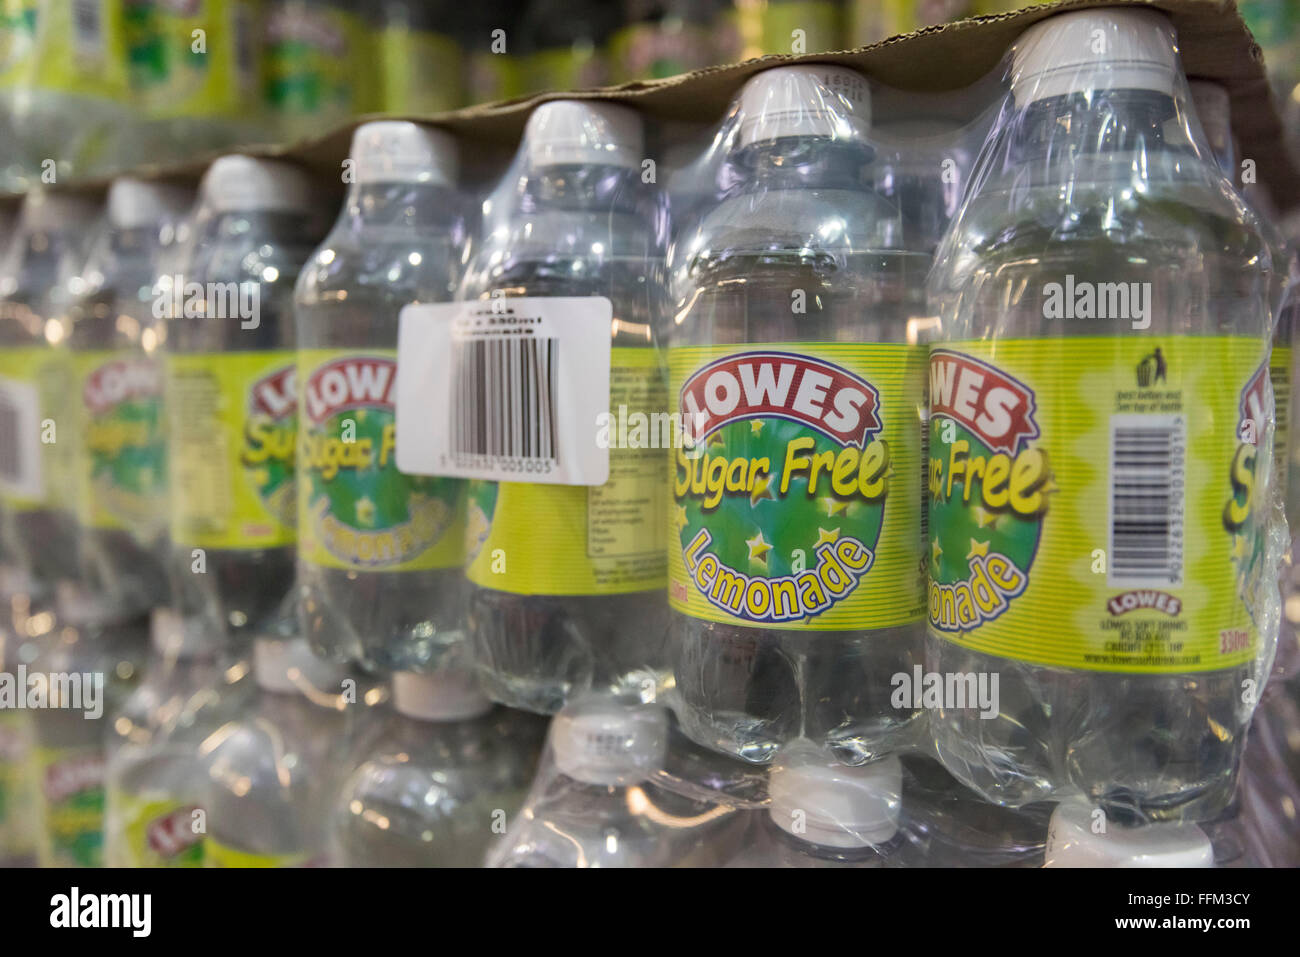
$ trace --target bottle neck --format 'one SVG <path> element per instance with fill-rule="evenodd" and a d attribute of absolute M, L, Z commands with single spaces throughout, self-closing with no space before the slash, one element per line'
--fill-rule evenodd
<path fill-rule="evenodd" d="M 1174 98 L 1170 94 L 1147 90 L 1103 90 L 1057 96 L 1033 102 L 1019 110 L 1011 127 L 1013 139 L 1009 156 L 1011 164 L 1088 155 L 1120 154 L 1139 152 L 1193 152 Z"/>
<path fill-rule="evenodd" d="M 444 226 L 461 221 L 458 196 L 444 185 L 424 183 L 374 182 L 354 184 L 350 189 L 340 225 L 351 231 L 378 228 L 396 230 L 416 230 Z"/>
<path fill-rule="evenodd" d="M 733 174 L 743 182 L 745 191 L 805 189 L 866 189 L 869 185 L 868 173 L 873 157 L 871 148 L 861 143 L 845 143 L 822 137 L 797 136 L 779 139 L 749 146 L 739 152 L 733 162 Z"/>
<path fill-rule="evenodd" d="M 526 213 L 556 210 L 636 213 L 642 192 L 637 171 L 618 166 L 600 165 L 562 164 L 537 168 L 528 176 L 520 202 L 520 209 Z"/>

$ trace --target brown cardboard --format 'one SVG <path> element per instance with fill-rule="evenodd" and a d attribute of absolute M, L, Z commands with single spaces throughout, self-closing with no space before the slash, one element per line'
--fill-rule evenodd
<path fill-rule="evenodd" d="M 934 93 L 966 87 L 998 67 L 1009 45 L 1027 26 L 1062 10 L 1112 6 L 1150 6 L 1168 13 L 1177 32 L 1184 67 L 1189 77 L 1219 81 L 1230 91 L 1234 129 L 1243 158 L 1255 159 L 1260 180 L 1268 186 L 1278 209 L 1284 212 L 1300 204 L 1300 174 L 1287 155 L 1282 139 L 1282 124 L 1270 97 L 1261 51 L 1238 13 L 1235 0 L 1060 0 L 1006 14 L 968 19 L 925 29 L 851 51 L 797 56 L 770 56 L 737 64 L 712 67 L 675 77 L 584 91 L 540 94 L 505 102 L 477 105 L 445 113 L 402 117 L 443 126 L 469 141 L 500 148 L 516 144 L 529 112 L 538 103 L 567 96 L 627 101 L 650 115 L 669 120 L 705 123 L 717 121 L 746 78 L 774 64 L 790 62 L 827 62 L 853 67 L 890 87 Z M 291 157 L 336 183 L 353 132 L 362 118 L 317 137 L 284 147 L 249 149 L 252 155 Z M 169 174 L 196 180 L 212 156 L 171 168 L 147 167 L 135 171 L 146 176 Z M 102 182 L 86 182 L 84 188 L 102 187 Z"/>

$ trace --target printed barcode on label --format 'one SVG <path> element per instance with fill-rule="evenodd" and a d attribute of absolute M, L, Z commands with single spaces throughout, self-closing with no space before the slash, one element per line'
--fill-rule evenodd
<path fill-rule="evenodd" d="M 1185 433 L 1183 416 L 1128 415 L 1111 418 L 1109 579 L 1112 584 L 1128 582 L 1179 584 L 1183 581 L 1183 506 L 1185 479 Z"/>
<path fill-rule="evenodd" d="M 82 55 L 99 55 L 102 39 L 102 29 L 101 0 L 74 0 L 73 9 L 73 25 L 74 43 L 78 53 Z"/>
<path fill-rule="evenodd" d="M 523 338 L 519 339 L 474 339 L 454 343 L 452 403 L 450 413 L 451 449 L 457 454 L 558 460 L 555 404 L 558 343 L 554 338 Z"/>
<path fill-rule="evenodd" d="M 41 456 L 39 401 L 36 387 L 30 383 L 0 377 L 0 489 L 13 496 L 30 499 L 40 499 L 44 492 Z"/>

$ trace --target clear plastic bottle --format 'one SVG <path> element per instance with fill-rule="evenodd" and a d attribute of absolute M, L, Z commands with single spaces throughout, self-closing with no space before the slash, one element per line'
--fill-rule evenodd
<path fill-rule="evenodd" d="M 302 170 L 283 162 L 232 155 L 215 160 L 203 179 L 193 236 L 157 308 L 166 318 L 164 352 L 172 585 L 184 611 L 203 611 L 216 626 L 237 635 L 264 625 L 290 594 L 294 578 L 296 501 L 294 478 L 297 401 L 292 293 L 297 274 L 320 238 L 316 191 Z"/>
<path fill-rule="evenodd" d="M 931 287 L 942 315 L 944 344 L 931 352 L 929 670 L 943 675 L 1000 676 L 1000 711 L 987 720 L 975 708 L 947 707 L 931 716 L 938 754 L 954 776 L 996 802 L 1018 806 L 1077 788 L 1115 821 L 1201 817 L 1215 813 L 1230 797 L 1252 705 L 1242 691 L 1271 642 L 1268 590 L 1271 541 L 1244 485 L 1267 474 L 1251 456 L 1243 407 L 1267 357 L 1270 336 L 1268 250 L 1253 216 L 1224 181 L 1188 113 L 1187 94 L 1169 21 L 1149 10 L 1097 10 L 1060 14 L 1030 28 L 1014 46 L 1010 99 L 981 157 L 968 198 L 941 247 Z M 1012 495 L 1005 477 L 1013 468 L 1018 477 Z"/>
<path fill-rule="evenodd" d="M 57 581 L 78 579 L 74 461 L 77 428 L 70 353 L 66 348 L 70 299 L 78 283 L 93 239 L 98 206 L 87 195 L 32 192 L 25 197 L 9 268 L 0 285 L 0 381 L 15 419 L 15 439 L 0 482 L 3 493 L 4 547 L 9 560 L 34 577 L 38 587 L 51 591 Z"/>
<path fill-rule="evenodd" d="M 42 829 L 38 856 L 43 867 L 98 867 L 104 864 L 105 767 L 111 717 L 119 710 L 140 676 L 148 640 L 146 620 L 114 621 L 101 600 L 66 581 L 60 585 L 56 601 L 54 626 L 40 641 L 38 655 L 27 665 L 29 689 L 34 681 L 45 686 L 48 706 L 33 712 L 35 728 L 36 770 L 40 780 Z"/>
<path fill-rule="evenodd" d="M 393 450 L 398 312 L 410 303 L 447 301 L 452 297 L 465 238 L 462 204 L 457 193 L 457 151 L 453 138 L 437 130 L 405 122 L 376 122 L 360 126 L 353 139 L 354 182 L 334 229 L 304 267 L 295 294 L 299 380 L 301 384 L 298 519 L 299 610 L 304 634 L 320 655 L 355 659 L 380 670 L 426 671 L 460 649 L 464 634 L 464 481 L 399 473 Z M 348 446 L 361 450 L 361 458 L 347 459 Z"/>
<path fill-rule="evenodd" d="M 105 595 L 121 615 L 142 615 L 166 600 L 166 476 L 162 364 L 148 350 L 156 344 L 159 324 L 153 313 L 157 259 L 175 239 L 176 225 L 192 204 L 192 191 L 179 187 L 124 178 L 113 181 L 108 198 L 107 223 L 86 266 L 80 294 L 72 303 L 67 344 L 72 354 L 72 395 L 77 399 L 75 485 L 80 560 L 86 587 Z"/>
<path fill-rule="evenodd" d="M 897 755 L 854 768 L 842 764 L 807 740 L 788 744 L 772 768 L 769 782 L 770 804 L 755 816 L 741 852 L 727 862 L 727 867 L 825 868 L 864 868 L 895 867 L 918 859 L 900 822 L 904 800 L 903 771 Z"/>
<path fill-rule="evenodd" d="M 545 727 L 542 718 L 497 707 L 479 691 L 469 673 L 444 670 L 434 674 L 397 673 L 393 678 L 392 709 L 362 761 L 343 786 L 333 809 L 332 838 L 340 865 L 359 867 L 479 867 L 499 824 L 518 811 L 534 771 Z"/>
<path fill-rule="evenodd" d="M 662 707 L 591 694 L 572 702 L 552 720 L 548 751 L 525 806 L 487 858 L 488 867 L 548 868 L 697 867 L 718 866 L 737 851 L 746 820 L 742 812 L 724 805 L 678 796 L 650 779 L 664 765 L 668 736 L 667 713 Z"/>
<path fill-rule="evenodd" d="M 784 743 L 803 737 L 828 747 L 846 764 L 864 763 L 910 742 L 920 709 L 891 702 L 891 675 L 910 672 L 921 659 L 923 624 L 919 466 L 924 358 L 910 325 L 923 314 L 928 251 L 906 249 L 899 209 L 872 190 L 869 89 L 865 77 L 840 66 L 790 66 L 760 72 L 743 87 L 716 178 L 720 196 L 695 228 L 676 237 L 670 259 L 677 313 L 669 339 L 670 392 L 695 436 L 675 453 L 669 573 L 678 715 L 685 731 L 701 743 L 755 762 L 767 762 Z M 850 584 L 822 580 L 838 567 L 840 549 L 855 565 Z M 829 455 L 837 471 L 790 470 L 792 463 Z M 707 478 L 721 467 L 741 477 L 714 491 Z M 843 399 L 849 414 L 837 419 L 831 411 Z M 803 597 L 783 593 L 795 581 Z M 835 433 L 832 420 L 855 433 Z"/>
<path fill-rule="evenodd" d="M 35 722 L 32 712 L 12 707 L 0 708 L 0 867 L 33 867 L 37 861 L 38 837 L 41 831 L 40 810 L 40 789 L 36 766 Z M 39 643 L 53 624 L 53 617 L 33 588 L 31 580 L 10 565 L 0 569 L 0 671 L 16 681 L 20 666 L 29 664 L 39 652 Z"/>
<path fill-rule="evenodd" d="M 502 704 L 543 713 L 555 712 L 569 696 L 589 688 L 621 688 L 652 698 L 662 686 L 665 628 L 662 550 L 664 521 L 660 496 L 665 452 L 660 448 L 610 447 L 610 482 L 592 487 L 471 481 L 467 517 L 470 638 L 487 693 Z M 655 186 L 642 182 L 643 136 L 640 117 L 625 107 L 590 101 L 554 101 L 539 106 L 530 118 L 516 164 L 484 205 L 484 242 L 466 278 L 463 298 L 502 301 L 525 296 L 542 305 L 550 297 L 605 297 L 612 304 L 610 408 L 662 409 L 662 379 L 654 349 L 664 314 L 662 201 Z M 508 556 L 504 575 L 492 565 L 499 555 Z M 607 542 L 589 546 L 592 535 Z"/>
<path fill-rule="evenodd" d="M 201 803 L 205 781 L 202 747 L 207 736 L 246 707 L 252 692 L 248 662 L 221 655 L 218 637 L 203 618 L 184 620 L 171 609 L 157 609 L 151 621 L 151 650 L 141 681 L 114 716 L 107 748 L 105 827 L 105 863 L 113 867 L 202 867 L 206 824 Z"/>
<path fill-rule="evenodd" d="M 344 764 L 350 752 L 348 734 L 349 674 L 343 669 L 313 657 L 303 638 L 258 637 L 253 644 L 253 667 L 257 688 L 254 702 L 209 735 L 202 745 L 207 775 L 201 805 L 207 812 L 208 834 L 203 842 L 205 867 L 292 867 L 329 865 L 328 824 L 330 807 L 349 769 Z"/>

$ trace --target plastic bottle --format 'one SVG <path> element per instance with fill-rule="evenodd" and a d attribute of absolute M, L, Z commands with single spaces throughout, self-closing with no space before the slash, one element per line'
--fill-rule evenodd
<path fill-rule="evenodd" d="M 107 750 L 105 828 L 105 862 L 112 867 L 202 867 L 207 818 L 201 804 L 205 782 L 202 747 L 208 735 L 245 708 L 252 692 L 248 662 L 221 655 L 218 637 L 201 618 L 183 619 L 171 609 L 157 609 L 151 621 L 151 650 L 141 681 L 114 716 Z"/>
<path fill-rule="evenodd" d="M 25 197 L 9 270 L 0 283 L 0 374 L 15 440 L 0 472 L 0 486 L 3 490 L 4 547 L 10 561 L 32 576 L 40 589 L 52 590 L 56 581 L 77 579 L 79 572 L 76 541 L 75 467 L 76 413 L 72 383 L 71 355 L 66 348 L 68 310 L 74 282 L 79 282 L 93 236 L 98 207 L 91 197 L 82 194 L 31 192 Z"/>
<path fill-rule="evenodd" d="M 384 0 L 375 15 L 375 49 L 380 65 L 381 109 L 388 114 L 405 115 L 439 112 L 458 108 L 466 103 L 466 62 L 454 30 L 468 13 L 445 0 Z"/>
<path fill-rule="evenodd" d="M 664 521 L 661 494 L 665 452 L 660 448 L 619 447 L 611 435 L 610 482 L 592 487 L 471 481 L 467 523 L 471 647 L 489 696 L 506 705 L 546 713 L 556 711 L 569 695 L 590 687 L 627 689 L 648 698 L 656 695 L 664 679 L 664 566 L 653 550 L 662 548 Z M 550 297 L 604 297 L 612 305 L 610 410 L 660 410 L 666 405 L 655 345 L 663 315 L 662 209 L 656 187 L 642 182 L 643 143 L 640 117 L 624 107 L 595 102 L 555 101 L 538 106 L 530 118 L 516 165 L 485 204 L 484 244 L 466 276 L 463 299 L 487 299 L 507 309 L 513 297 L 530 297 L 531 308 L 544 308 Z M 596 429 L 595 420 L 573 426 Z"/>
<path fill-rule="evenodd" d="M 114 621 L 101 600 L 65 581 L 58 590 L 54 627 L 40 640 L 38 655 L 27 665 L 29 701 L 32 687 L 43 688 L 45 705 L 34 712 L 36 771 L 40 782 L 42 827 L 38 855 L 42 867 L 96 867 L 103 866 L 106 750 L 111 716 L 117 712 L 139 678 L 147 642 L 147 625 L 144 620 Z"/>
<path fill-rule="evenodd" d="M 625 15 L 622 23 L 611 37 L 609 48 L 611 79 L 615 83 L 669 77 L 712 65 L 714 61 L 711 39 L 711 21 L 716 5 L 712 0 L 629 0 L 624 5 Z"/>
<path fill-rule="evenodd" d="M 20 709 L 16 700 L 0 709 L 0 867 L 33 867 L 37 861 L 38 836 L 41 832 L 39 778 L 37 772 L 34 718 L 32 712 Z M 28 665 L 38 653 L 40 642 L 53 623 L 53 616 L 34 593 L 31 581 L 12 567 L 0 567 L 0 670 L 13 681 L 16 692 L 26 695 L 26 688 L 17 689 L 18 667 Z"/>
<path fill-rule="evenodd" d="M 943 676 L 999 676 L 999 711 L 991 720 L 955 702 L 931 715 L 939 756 L 956 777 L 998 803 L 1020 805 L 1076 788 L 1115 821 L 1205 817 L 1229 798 L 1252 706 L 1241 690 L 1271 653 L 1276 607 L 1268 592 L 1280 545 L 1265 527 L 1267 470 L 1248 438 L 1266 441 L 1270 410 L 1263 387 L 1271 329 L 1269 251 L 1248 208 L 1226 186 L 1188 114 L 1187 92 L 1168 20 L 1148 10 L 1096 10 L 1061 14 L 1031 27 L 1014 46 L 1010 100 L 983 153 L 964 207 L 947 235 L 932 280 L 945 343 L 930 352 L 930 630 L 927 669 Z"/>
<path fill-rule="evenodd" d="M 259 636 L 253 645 L 253 669 L 257 690 L 254 701 L 211 734 L 204 744 L 206 777 L 201 805 L 207 812 L 208 833 L 203 843 L 205 867 L 292 867 L 329 865 L 328 816 L 332 801 L 349 769 L 344 762 L 350 752 L 346 711 L 349 706 L 348 672 L 313 657 L 304 639 Z"/>
<path fill-rule="evenodd" d="M 441 131 L 404 122 L 376 122 L 358 128 L 351 152 L 355 179 L 335 227 L 301 272 L 295 295 L 299 380 L 301 384 L 298 522 L 299 609 L 304 634 L 321 655 L 354 658 L 381 670 L 429 670 L 458 648 L 464 636 L 464 482 L 455 479 L 411 476 L 399 472 L 395 461 L 393 388 L 395 383 L 398 312 L 407 304 L 451 299 L 466 238 L 458 187 L 456 141 Z M 344 457 L 349 448 L 361 450 L 364 460 Z"/>
<path fill-rule="evenodd" d="M 593 0 L 532 0 L 521 29 L 529 37 L 531 48 L 527 56 L 526 92 L 566 91 L 601 86 L 609 82 L 610 68 L 607 46 L 610 34 L 619 20 L 617 5 Z"/>
<path fill-rule="evenodd" d="M 784 743 L 803 738 L 829 748 L 846 764 L 865 763 L 911 742 L 921 710 L 910 700 L 894 702 L 894 675 L 910 674 L 922 655 L 924 605 L 921 568 L 920 457 L 924 359 L 911 320 L 923 315 L 928 251 L 906 249 L 899 209 L 871 189 L 870 96 L 865 77 L 840 66 L 790 66 L 760 72 L 744 86 L 716 176 L 725 189 L 695 227 L 676 237 L 670 259 L 677 312 L 669 341 L 670 396 L 691 438 L 673 453 L 669 579 L 678 716 L 686 733 L 701 743 L 755 762 L 767 762 Z M 813 457 L 821 457 L 829 471 L 814 475 Z"/>
<path fill-rule="evenodd" d="M 766 810 L 757 815 L 740 853 L 727 862 L 728 867 L 846 868 L 900 866 L 915 855 L 900 824 L 903 802 L 903 769 L 896 756 L 856 767 L 843 766 L 811 742 L 801 741 L 787 747 L 772 768 L 769 781 L 770 803 Z"/>
<path fill-rule="evenodd" d="M 429 675 L 400 672 L 393 677 L 392 709 L 365 757 L 341 790 L 333 810 L 332 829 L 340 865 L 359 867 L 479 867 L 496 831 L 493 826 L 516 812 L 531 781 L 545 727 L 541 718 L 496 707 L 475 687 L 472 677 L 465 672 L 444 671 Z"/>
<path fill-rule="evenodd" d="M 549 867 L 572 868 L 716 866 L 736 852 L 745 822 L 744 814 L 722 804 L 683 797 L 662 788 L 651 777 L 664 766 L 668 737 L 667 712 L 660 706 L 626 702 L 594 694 L 571 703 L 553 719 L 549 737 L 549 748 L 525 806 L 487 858 L 488 867 Z"/>
<path fill-rule="evenodd" d="M 720 39 L 720 62 L 735 62 L 771 54 L 796 54 L 829 52 L 844 48 L 843 3 L 839 0 L 733 0 L 723 3 L 717 19 L 716 31 Z"/>
<path fill-rule="evenodd" d="M 513 5 L 503 0 L 483 0 L 472 8 L 462 11 L 463 32 L 459 40 L 467 61 L 467 104 L 489 103 L 522 95 L 528 89 L 526 75 L 528 43 L 527 31 L 514 29 L 517 14 Z"/>
<path fill-rule="evenodd" d="M 183 188 L 123 177 L 113 182 L 107 203 L 107 224 L 87 264 L 80 294 L 72 303 L 67 344 L 72 353 L 72 385 L 77 434 L 74 490 L 81 562 L 87 587 L 104 594 L 122 615 L 141 615 L 167 599 L 165 564 L 167 502 L 162 367 L 155 352 L 160 329 L 154 314 L 156 262 L 175 238 L 177 221 L 189 210 L 193 192 Z"/>
<path fill-rule="evenodd" d="M 291 292 L 298 272 L 319 240 L 315 191 L 304 173 L 287 163 L 233 155 L 216 160 L 203 178 L 194 237 L 158 308 L 165 316 L 165 354 L 172 583 L 184 611 L 202 610 L 216 626 L 237 635 L 263 624 L 290 592 L 294 576 L 296 497 L 294 474 L 297 402 Z"/>

